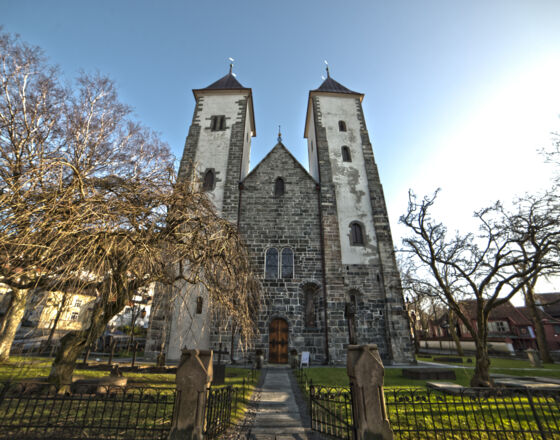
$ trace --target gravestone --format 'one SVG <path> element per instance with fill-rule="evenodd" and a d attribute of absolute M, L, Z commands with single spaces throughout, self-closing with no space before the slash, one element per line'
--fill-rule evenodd
<path fill-rule="evenodd" d="M 206 350 L 191 350 L 183 349 L 176 376 L 177 396 L 169 440 L 203 440 L 207 394 L 207 390 L 211 383 L 213 374 L 212 351 Z"/>
<path fill-rule="evenodd" d="M 225 370 L 226 366 L 222 362 L 222 354 L 228 355 L 228 351 L 222 350 L 222 343 L 219 343 L 219 350 L 214 350 L 213 353 L 218 355 L 218 359 L 217 364 L 212 365 L 214 369 L 213 372 L 213 376 L 212 385 L 223 385 L 225 382 Z"/>
<path fill-rule="evenodd" d="M 349 345 L 347 355 L 347 372 L 349 377 L 352 394 L 354 417 L 354 422 L 356 426 L 356 440 L 393 440 L 393 434 L 387 417 L 383 389 L 384 368 L 376 344 L 366 345 Z"/>
<path fill-rule="evenodd" d="M 402 376 L 406 378 L 412 379 L 423 380 L 455 380 L 456 378 L 455 372 L 453 369 L 441 368 L 408 368 L 402 369 Z"/>
<path fill-rule="evenodd" d="M 533 367 L 541 368 L 542 364 L 540 359 L 539 352 L 533 349 L 527 349 L 526 351 L 528 358 L 530 362 Z"/>

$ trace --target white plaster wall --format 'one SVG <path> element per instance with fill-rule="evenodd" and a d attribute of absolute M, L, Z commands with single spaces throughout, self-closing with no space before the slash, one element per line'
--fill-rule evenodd
<path fill-rule="evenodd" d="M 313 109 L 311 104 L 309 104 L 308 118 L 307 125 L 309 127 L 307 135 L 308 141 L 308 151 L 309 171 L 312 177 L 317 181 L 319 181 L 318 160 L 317 151 L 317 147 L 314 123 L 314 116 Z"/>
<path fill-rule="evenodd" d="M 339 94 L 338 96 L 319 96 L 319 100 L 323 125 L 326 129 L 329 148 L 329 154 L 335 186 L 339 226 L 341 241 L 342 264 L 372 264 L 377 258 L 376 241 L 370 197 L 360 134 L 360 123 L 356 109 L 356 97 Z M 351 221 L 358 221 L 363 225 L 365 236 L 365 246 L 351 246 L 350 241 L 350 226 Z M 342 162 L 341 146 L 349 146 L 352 162 Z M 339 131 L 338 121 L 345 121 L 347 128 L 346 132 Z"/>
<path fill-rule="evenodd" d="M 221 214 L 223 206 L 224 188 L 226 176 L 228 155 L 232 124 L 237 122 L 239 107 L 237 101 L 247 96 L 247 92 L 242 94 L 238 93 L 232 94 L 205 94 L 202 107 L 198 115 L 198 119 L 201 126 L 201 130 L 195 158 L 196 167 L 199 176 L 202 176 L 204 172 L 207 168 L 214 168 L 217 177 L 215 187 L 213 191 L 209 192 L 210 197 L 216 207 L 217 211 Z M 210 127 L 211 123 L 211 115 L 226 115 L 226 129 L 221 131 L 211 131 Z"/>
<path fill-rule="evenodd" d="M 197 349 L 209 349 L 210 345 L 210 328 L 208 308 L 208 294 L 202 285 L 193 286 L 183 282 L 177 282 L 174 293 L 172 313 L 173 315 L 170 328 L 170 335 L 167 356 L 168 360 L 179 360 L 182 348 Z M 203 306 L 201 314 L 196 314 L 197 300 L 198 295 L 203 297 Z"/>
<path fill-rule="evenodd" d="M 251 123 L 252 117 L 251 110 L 251 106 L 247 104 L 247 108 L 245 118 L 244 136 L 243 153 L 241 171 L 240 180 L 243 180 L 247 175 L 249 171 L 250 163 L 250 159 L 251 139 L 253 134 L 251 131 Z"/>

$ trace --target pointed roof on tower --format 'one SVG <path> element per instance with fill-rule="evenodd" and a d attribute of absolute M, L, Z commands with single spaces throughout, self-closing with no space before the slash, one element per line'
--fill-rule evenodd
<path fill-rule="evenodd" d="M 333 79 L 329 75 L 317 89 L 312 90 L 312 92 L 330 92 L 337 93 L 356 94 L 360 95 L 360 93 L 352 91 Z"/>
<path fill-rule="evenodd" d="M 327 78 L 323 82 L 317 89 L 311 90 L 311 92 L 322 92 L 341 93 L 362 95 L 361 93 L 355 92 L 349 89 L 338 82 L 332 78 L 331 78 L 328 63 L 326 67 Z"/>
<path fill-rule="evenodd" d="M 245 89 L 245 87 L 239 83 L 232 71 L 233 65 L 234 64 L 230 64 L 229 73 L 223 77 L 203 89 L 206 90 L 212 90 L 223 89 L 227 90 L 236 89 Z"/>
<path fill-rule="evenodd" d="M 245 87 L 237 80 L 235 75 L 232 70 L 233 70 L 233 64 L 231 63 L 229 67 L 229 71 L 226 75 L 204 88 L 200 89 L 193 89 L 193 94 L 197 97 L 200 92 L 211 91 L 248 91 L 251 95 L 251 89 Z"/>

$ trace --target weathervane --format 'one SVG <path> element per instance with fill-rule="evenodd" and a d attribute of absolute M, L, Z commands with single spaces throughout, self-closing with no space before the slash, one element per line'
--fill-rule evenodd
<path fill-rule="evenodd" d="M 326 60 L 324 60 L 325 66 L 326 64 L 326 69 L 327 77 L 330 78 L 330 75 L 328 61 Z"/>
<path fill-rule="evenodd" d="M 281 131 L 281 127 L 279 124 L 278 128 L 279 126 L 278 133 L 278 143 L 281 143 L 282 141 Z"/>
<path fill-rule="evenodd" d="M 236 74 L 231 70 L 233 70 L 234 60 L 232 57 L 229 57 L 228 59 L 230 62 L 230 66 L 229 73 L 235 77 L 236 77 Z"/>

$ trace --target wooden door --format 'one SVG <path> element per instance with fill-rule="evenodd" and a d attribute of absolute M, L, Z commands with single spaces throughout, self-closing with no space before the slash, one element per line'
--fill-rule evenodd
<path fill-rule="evenodd" d="M 288 324 L 283 318 L 277 318 L 270 322 L 269 333 L 269 363 L 288 363 Z"/>

